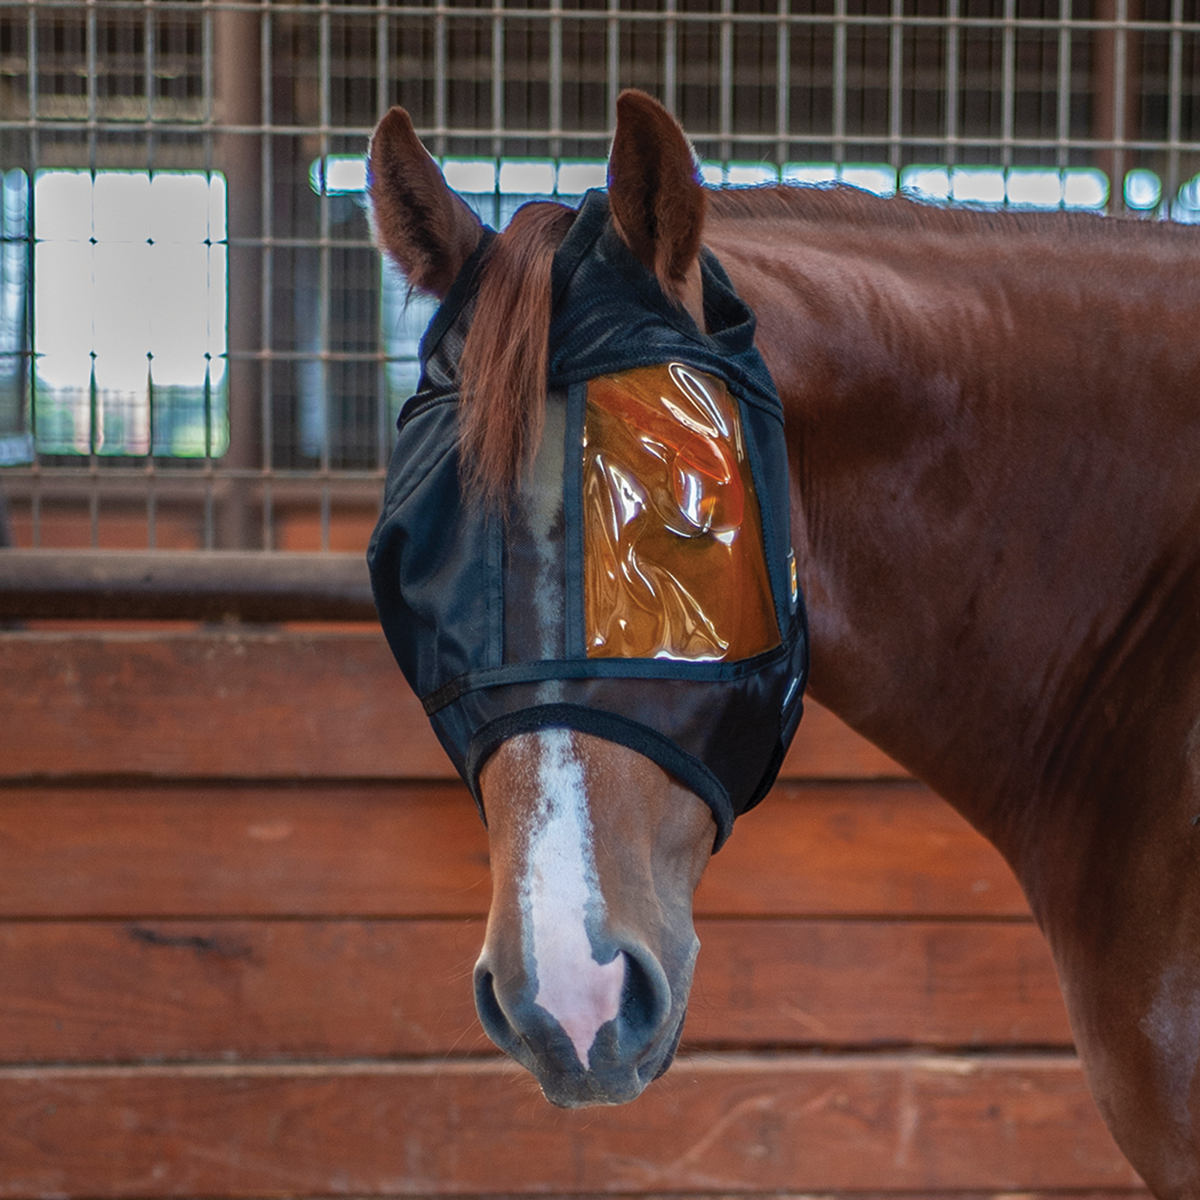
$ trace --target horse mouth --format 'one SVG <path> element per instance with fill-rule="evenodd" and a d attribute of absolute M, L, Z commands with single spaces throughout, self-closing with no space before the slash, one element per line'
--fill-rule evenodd
<path fill-rule="evenodd" d="M 631 1102 L 641 1094 L 645 1088 L 663 1076 L 673 1063 L 680 1043 L 686 1012 L 685 1006 L 668 1038 L 648 1051 L 634 1064 L 601 1060 L 597 1065 L 571 1071 L 557 1069 L 539 1070 L 538 1065 L 531 1068 L 546 1100 L 557 1107 L 567 1109 L 600 1106 L 615 1106 Z"/>
<path fill-rule="evenodd" d="M 668 1070 L 674 1061 L 680 1043 L 687 1012 L 686 1004 L 681 1013 L 673 1034 L 664 1056 L 653 1076 L 646 1081 L 647 1085 L 662 1077 Z"/>

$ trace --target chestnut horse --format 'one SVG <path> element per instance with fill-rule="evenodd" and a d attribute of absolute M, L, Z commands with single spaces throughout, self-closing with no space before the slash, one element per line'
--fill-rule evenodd
<path fill-rule="evenodd" d="M 624 93 L 609 166 L 609 205 L 618 233 L 663 289 L 702 326 L 704 313 L 697 256 L 702 237 L 758 317 L 757 342 L 786 408 L 794 551 L 811 618 L 811 694 L 947 799 L 1006 856 L 1052 949 L 1088 1082 L 1119 1145 L 1159 1197 L 1200 1196 L 1200 335 L 1200 230 L 1077 214 L 1016 214 L 943 209 L 851 190 L 778 187 L 707 193 L 699 184 L 691 150 L 676 122 L 648 96 Z M 690 902 L 715 837 L 710 809 L 659 767 L 633 751 L 566 729 L 516 735 L 492 753 L 479 780 L 490 836 L 494 897 L 476 980 L 478 1011 L 491 1038 L 533 1072 L 550 1100 L 562 1105 L 625 1102 L 667 1067 L 679 1036 L 696 948 Z M 484 265 L 474 329 L 476 393 L 462 431 L 481 488 L 503 492 L 537 440 L 550 305 L 549 262 L 574 213 L 552 204 L 529 206 L 495 242 Z M 443 180 L 398 108 L 381 122 L 370 153 L 376 238 L 418 289 L 443 296 L 481 238 L 479 222 Z"/>

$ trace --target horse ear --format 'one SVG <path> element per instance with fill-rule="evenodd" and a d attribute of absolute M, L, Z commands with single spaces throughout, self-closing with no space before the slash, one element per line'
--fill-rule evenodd
<path fill-rule="evenodd" d="M 700 179 L 694 153 L 681 127 L 664 107 L 646 93 L 627 89 L 617 99 L 617 124 L 608 167 L 609 206 L 620 234 L 640 261 L 655 274 L 668 294 L 679 296 L 700 249 L 706 198 Z"/>
<path fill-rule="evenodd" d="M 381 120 L 372 138 L 369 157 L 369 193 L 375 242 L 392 257 L 414 288 L 443 297 L 480 240 L 483 226 L 463 200 L 447 186 L 441 172 L 416 135 L 409 115 L 402 107 L 394 107 Z"/>

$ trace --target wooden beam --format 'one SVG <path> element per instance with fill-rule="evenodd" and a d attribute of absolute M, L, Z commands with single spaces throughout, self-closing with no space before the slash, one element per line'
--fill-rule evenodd
<path fill-rule="evenodd" d="M 1113 1144 L 1085 1086 L 1075 1057 L 1061 1054 L 978 1056 L 828 1054 L 684 1057 L 634 1105 L 567 1112 L 551 1109 L 519 1068 L 500 1062 L 361 1062 L 337 1064 L 10 1068 L 0 1072 L 0 1196 L 13 1200 L 50 1195 L 101 1197 L 459 1195 L 534 1193 L 929 1191 L 1139 1188 L 1141 1182 Z"/>
<path fill-rule="evenodd" d="M 124 781 L 96 787 L 37 785 L 0 787 L 0 916 L 14 919 L 110 917 L 163 918 L 258 916 L 458 917 L 486 915 L 490 900 L 486 831 L 464 786 L 454 783 L 393 785 L 380 783 L 154 785 Z M 696 910 L 705 916 L 1028 918 L 1028 907 L 1002 856 L 952 809 L 919 784 L 781 784 L 763 804 L 738 822 L 732 838 L 710 863 L 696 897 Z"/>
<path fill-rule="evenodd" d="M 474 1011 L 471 972 L 485 935 L 483 920 L 239 920 L 0 922 L 0 1062 L 131 1062 L 168 1059 L 351 1058 L 491 1053 Z M 693 1049 L 916 1046 L 947 1048 L 1029 1046 L 1071 1048 L 1071 1036 L 1048 950 L 1032 923 L 730 920 L 700 920 L 696 925 L 702 946 L 683 1043 Z"/>
<path fill-rule="evenodd" d="M 0 551 L 0 620 L 70 618 L 272 622 L 376 620 L 365 558 L 359 554 L 225 551 L 206 552 L 79 550 L 6 550 Z"/>
<path fill-rule="evenodd" d="M 256 631 L 234 628 L 193 633 L 0 633 L 0 780 L 91 775 L 147 775 L 163 778 L 457 778 L 454 771 L 377 627 L 355 632 Z M 904 777 L 904 770 L 818 705 L 810 702 L 781 777 L 851 779 Z M 307 564 L 326 559 L 331 602 L 355 596 L 362 612 L 370 604 L 364 569 L 354 556 L 293 555 Z M 260 592 L 265 611 L 280 612 L 290 583 L 282 574 L 272 597 Z M 245 591 L 265 587 L 248 566 Z M 182 576 L 169 587 L 187 590 Z M 9 552 L 0 552 L 0 578 Z"/>

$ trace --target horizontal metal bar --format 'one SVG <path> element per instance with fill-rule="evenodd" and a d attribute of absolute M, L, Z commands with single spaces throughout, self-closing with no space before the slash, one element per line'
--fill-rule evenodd
<path fill-rule="evenodd" d="M 300 470 L 227 467 L 220 458 L 198 469 L 174 469 L 156 457 L 154 466 L 136 462 L 132 465 L 111 461 L 95 464 L 82 455 L 78 466 L 40 463 L 0 468 L 0 482 L 9 500 L 27 500 L 36 487 L 44 499 L 71 499 L 79 496 L 81 488 L 144 489 L 150 482 L 162 489 L 160 496 L 170 494 L 164 489 L 171 489 L 181 497 L 191 497 L 210 488 L 219 489 L 234 480 L 275 488 L 277 495 L 300 501 L 311 500 L 326 489 L 337 498 L 366 499 L 378 504 L 386 475 L 386 470 Z M 224 494 L 216 489 L 214 493 L 219 499 Z"/>
<path fill-rule="evenodd" d="M 539 22 L 555 19 L 568 23 L 606 22 L 615 19 L 623 23 L 659 23 L 665 15 L 659 9 L 611 9 L 607 8 L 558 10 L 529 6 L 462 7 L 448 4 L 391 6 L 382 12 L 375 3 L 307 2 L 301 10 L 277 0 L 235 0 L 197 5 L 195 0 L 153 0 L 153 10 L 159 13 L 173 13 L 198 19 L 202 12 L 250 12 L 264 14 L 286 21 L 306 20 L 325 14 L 339 18 L 443 19 L 482 23 L 498 19 Z M 838 22 L 850 24 L 899 24 L 969 28 L 1002 28 L 1009 25 L 1026 28 L 1051 28 L 1159 30 L 1177 28 L 1188 30 L 1200 28 L 1200 23 L 1192 21 L 1033 17 L 949 16 L 917 14 L 857 14 L 750 12 L 675 11 L 670 14 L 672 20 L 682 24 L 790 25 L 795 26 Z M 87 0 L 35 0 L 27 6 L 48 12 L 87 12 Z M 105 10 L 143 12 L 147 6 L 147 0 L 105 0 Z"/>
<path fill-rule="evenodd" d="M 275 622 L 296 621 L 352 621 L 376 619 L 365 559 L 361 554 L 230 551 L 185 552 L 169 551 L 130 552 L 124 551 L 0 550 L 0 620 L 59 619 L 110 619 Z"/>
<path fill-rule="evenodd" d="M 1035 150 L 1065 147 L 1082 151 L 1120 148 L 1152 151 L 1165 149 L 1200 153 L 1200 140 L 1094 138 L 1016 137 L 976 136 L 904 135 L 900 143 L 915 147 L 952 145 L 982 149 L 1009 147 Z M 503 141 L 537 141 L 570 140 L 596 143 L 598 152 L 606 151 L 612 132 L 569 128 L 547 129 L 440 128 L 421 126 L 416 131 L 423 140 L 499 138 Z M 0 121 L 0 132 L 15 130 L 110 131 L 130 132 L 115 122 L 106 126 L 103 121 L 58 121 L 39 118 L 34 121 Z M 792 130 L 783 139 L 792 143 L 868 145 L 886 144 L 890 139 L 888 132 L 835 134 Z M 225 240 L 215 244 L 254 247 L 285 245 L 316 247 L 326 245 L 343 249 L 369 248 L 372 244 L 364 239 L 280 239 L 245 237 Z M 777 144 L 780 140 L 777 132 L 750 131 L 726 133 L 693 128 L 688 135 L 694 143 L 728 140 L 749 145 Z M 235 131 L 249 133 L 285 133 L 308 137 L 321 132 L 329 136 L 362 137 L 365 146 L 371 132 L 369 126 L 321 130 L 315 126 L 275 127 L 241 127 Z M 179 132 L 169 125 L 154 124 L 156 133 Z M 561 157 L 547 153 L 546 159 Z M 188 132 L 201 132 L 192 126 Z"/>

